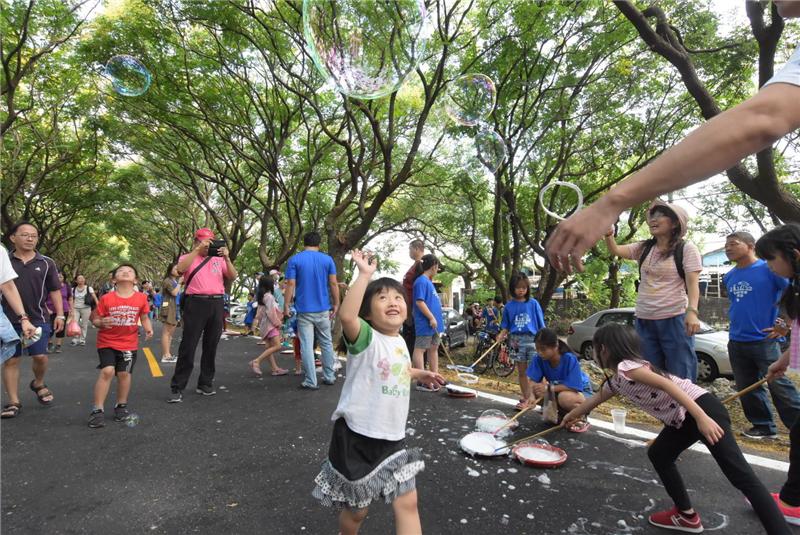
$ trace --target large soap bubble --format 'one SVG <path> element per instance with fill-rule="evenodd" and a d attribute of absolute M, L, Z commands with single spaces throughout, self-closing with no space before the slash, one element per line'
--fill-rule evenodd
<path fill-rule="evenodd" d="M 518 421 L 512 421 L 509 425 L 509 418 L 501 411 L 497 409 L 489 409 L 482 412 L 480 416 L 476 420 L 476 427 L 480 432 L 497 433 L 503 436 L 512 433 L 513 429 L 519 425 Z"/>
<path fill-rule="evenodd" d="M 104 69 L 104 73 L 110 80 L 115 91 L 120 94 L 126 96 L 139 96 L 145 93 L 148 89 L 151 83 L 151 75 L 145 66 L 137 59 L 128 55 L 118 55 L 111 58 L 106 64 Z"/>
<path fill-rule="evenodd" d="M 413 71 L 422 57 L 431 31 L 426 19 L 426 10 L 422 0 L 303 0 L 303 22 L 305 38 L 315 64 L 326 79 L 332 82 L 341 93 L 359 99 L 374 99 L 390 94 L 399 88 L 409 73 Z"/>
<path fill-rule="evenodd" d="M 466 74 L 453 81 L 449 86 L 445 106 L 447 113 L 456 123 L 466 126 L 473 126 L 490 115 L 495 105 L 496 91 L 494 83 L 488 76 L 481 74 Z"/>
<path fill-rule="evenodd" d="M 475 137 L 475 142 L 478 160 L 491 172 L 494 173 L 506 159 L 507 155 L 506 146 L 503 138 L 495 131 L 486 128 L 480 130 Z"/>

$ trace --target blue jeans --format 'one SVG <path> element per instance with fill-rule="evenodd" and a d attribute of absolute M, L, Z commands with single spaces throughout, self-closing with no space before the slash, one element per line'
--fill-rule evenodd
<path fill-rule="evenodd" d="M 738 391 L 751 385 L 766 375 L 768 367 L 780 357 L 779 343 L 775 340 L 761 340 L 763 341 L 746 342 L 728 341 L 728 352 Z M 791 428 L 800 414 L 800 395 L 791 381 L 785 376 L 768 383 L 769 391 L 779 416 L 787 428 Z M 755 427 L 766 428 L 773 432 L 777 432 L 777 428 L 772 416 L 766 393 L 767 388 L 762 387 L 741 397 L 740 399 L 745 416 Z"/>
<path fill-rule="evenodd" d="M 686 378 L 695 383 L 697 376 L 697 357 L 694 351 L 694 337 L 686 335 L 684 322 L 685 314 L 670 318 L 655 320 L 647 320 L 636 318 L 635 327 L 641 339 L 641 348 L 644 358 L 649 362 L 659 368 L 681 378 Z"/>
<path fill-rule="evenodd" d="M 301 348 L 302 367 L 305 375 L 303 385 L 317 387 L 317 380 L 314 362 L 314 348 L 315 334 L 320 346 L 323 371 L 323 381 L 330 382 L 335 382 L 335 374 L 333 367 L 335 358 L 332 344 L 330 315 L 329 311 L 310 313 L 297 313 L 297 327 Z"/>

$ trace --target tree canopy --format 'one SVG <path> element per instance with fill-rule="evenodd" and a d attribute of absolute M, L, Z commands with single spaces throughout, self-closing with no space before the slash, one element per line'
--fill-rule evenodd
<path fill-rule="evenodd" d="M 69 0 L 11 0 L 2 11 L 2 193 L 0 219 L 5 230 L 22 218 L 36 223 L 42 232 L 40 248 L 66 267 L 69 277 L 80 272 L 97 279 L 119 260 L 133 261 L 148 278 L 160 279 L 168 263 L 187 250 L 195 227 L 211 226 L 228 242 L 233 260 L 248 274 L 282 265 L 300 246 L 303 233 L 317 228 L 340 270 L 349 249 L 373 245 L 386 233 L 400 231 L 424 238 L 469 285 L 482 285 L 506 295 L 510 272 L 529 266 L 542 274 L 538 295 L 546 300 L 565 278 L 542 260 L 543 244 L 556 222 L 538 203 L 540 189 L 559 180 L 579 185 L 587 204 L 656 157 L 698 124 L 753 94 L 786 58 L 797 35 L 769 4 L 747 2 L 749 24 L 728 28 L 712 4 L 703 0 L 659 2 L 659 8 L 632 1 L 425 0 L 430 35 L 420 63 L 396 92 L 368 101 L 339 94 L 316 68 L 303 29 L 303 3 L 297 0 L 110 0 L 104 3 Z M 696 202 L 700 212 L 715 216 L 723 226 L 745 219 L 763 226 L 800 219 L 797 181 L 792 179 L 795 136 L 729 169 L 727 186 Z M 460 75 L 483 74 L 495 81 L 496 105 L 480 126 L 462 126 L 447 115 L 448 89 Z M 144 94 L 134 97 L 117 94 L 102 71 L 104 63 L 117 54 L 134 56 L 149 70 L 153 82 Z M 607 267 L 589 269 L 584 283 L 595 288 L 607 276 L 606 288 L 619 299 L 619 287 L 602 249 L 591 256 Z M 542 201 L 559 214 L 574 208 L 575 198 L 566 188 L 551 188 Z M 481 148 L 506 153 L 498 168 L 489 170 L 476 148 L 489 135 L 498 142 Z M 633 236 L 642 221 L 642 208 L 630 211 L 621 231 Z M 344 2 L 363 10 L 369 2 Z"/>

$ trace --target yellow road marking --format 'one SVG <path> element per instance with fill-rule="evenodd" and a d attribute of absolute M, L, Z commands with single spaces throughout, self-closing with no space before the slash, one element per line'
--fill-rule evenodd
<path fill-rule="evenodd" d="M 148 362 L 152 376 L 155 377 L 162 377 L 163 375 L 157 360 L 152 352 L 149 348 L 145 347 L 143 350 Z"/>

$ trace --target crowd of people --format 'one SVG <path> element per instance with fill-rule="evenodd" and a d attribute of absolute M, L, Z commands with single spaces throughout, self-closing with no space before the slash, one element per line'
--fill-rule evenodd
<path fill-rule="evenodd" d="M 292 338 L 301 389 L 318 389 L 317 368 L 319 362 L 324 386 L 336 384 L 332 325 L 338 317 L 349 359 L 329 454 L 313 493 L 324 503 L 344 505 L 339 527 L 353 533 L 365 515 L 363 496 L 400 473 L 404 482 L 382 496 L 394 500 L 399 524 L 418 525 L 412 476 L 424 466 L 417 452 L 404 448 L 401 437 L 411 391 L 438 392 L 445 383 L 437 364 L 444 327 L 440 295 L 433 283 L 442 264 L 418 239 L 410 244 L 409 255 L 413 262 L 401 283 L 387 278 L 369 282 L 376 265 L 368 253 L 352 252 L 358 274 L 351 288 L 339 284 L 333 259 L 320 250 L 320 234 L 311 231 L 304 236 L 304 249 L 289 259 L 284 277 L 277 269 L 261 275 L 248 303 L 244 329 L 257 334 L 266 348 L 247 366 L 258 377 L 266 360 L 274 377 L 290 374 L 278 365 L 275 355 Z M 610 231 L 605 238 L 610 253 L 639 261 L 641 272 L 634 330 L 602 327 L 594 337 L 598 363 L 612 374 L 596 394 L 575 353 L 546 324 L 542 307 L 532 295 L 530 279 L 518 271 L 509 280 L 510 299 L 504 304 L 498 296 L 467 308 L 475 326 L 506 342 L 517 368 L 520 391 L 519 410 L 544 402 L 546 418 L 572 432 L 586 432 L 588 412 L 614 394 L 622 394 L 664 422 L 665 429 L 650 449 L 650 457 L 677 509 L 651 515 L 651 523 L 696 528 L 700 521 L 689 502 L 673 460 L 697 439 L 706 442 L 728 479 L 747 496 L 770 533 L 779 533 L 785 517 L 800 524 L 800 510 L 770 497 L 741 456 L 725 409 L 697 384 L 692 340 L 699 317 L 698 300 L 699 251 L 684 239 L 687 218 L 679 207 L 656 201 L 647 212 L 651 239 L 619 246 Z M 18 387 L 22 351 L 31 356 L 33 378 L 29 385 L 39 403 L 50 406 L 56 398 L 45 382 L 48 353 L 59 353 L 68 330 L 74 346 L 85 345 L 89 323 L 97 329 L 98 373 L 88 425 L 95 429 L 106 426 L 105 405 L 112 381 L 118 380 L 112 418 L 120 423 L 130 417 L 128 403 L 141 333 L 149 341 L 155 317 L 162 323 L 162 363 L 175 363 L 168 403 L 180 403 L 193 371 L 197 346 L 202 345 L 196 393 L 214 396 L 216 349 L 225 325 L 225 286 L 238 276 L 224 245 L 211 254 L 214 232 L 205 228 L 196 231 L 192 250 L 168 266 L 159 289 L 140 279 L 134 265 L 117 265 L 98 293 L 78 274 L 71 286 L 52 260 L 36 251 L 39 229 L 24 221 L 8 231 L 12 251 L 0 250 L 0 279 L 4 316 L 0 318 L 3 362 L 2 375 L 8 401 L 2 408 L 2 418 L 17 418 L 22 410 Z M 743 389 L 766 375 L 770 385 L 742 397 L 743 412 L 753 426 L 743 434 L 756 439 L 775 437 L 778 431 L 766 396 L 769 392 L 781 422 L 792 429 L 792 445 L 797 442 L 800 393 L 784 375 L 791 353 L 780 354 L 779 341 L 790 331 L 777 303 L 782 299 L 783 313 L 797 325 L 800 282 L 800 226 L 785 225 L 757 240 L 745 231 L 729 234 L 724 251 L 734 266 L 723 279 L 730 299 L 730 356 L 737 387 Z M 782 496 L 792 499 L 800 478 L 795 472 L 797 453 L 792 448 L 792 469 Z M 172 355 L 172 339 L 179 324 L 183 328 L 177 355 Z M 643 392 L 654 394 L 651 401 L 639 403 Z M 340 290 L 347 289 L 346 296 L 339 314 Z"/>
<path fill-rule="evenodd" d="M 721 172 L 800 126 L 800 47 L 787 64 L 754 97 L 712 119 L 593 204 L 559 224 L 545 247 L 550 265 L 566 273 L 582 268 L 582 255 L 604 236 L 610 253 L 639 262 L 640 276 L 635 329 L 613 323 L 600 328 L 593 337 L 594 359 L 607 376 L 598 392 L 594 393 L 573 352 L 548 327 L 525 274 L 514 273 L 508 285 L 510 296 L 501 313 L 494 304 L 485 311 L 500 340 L 507 339 L 518 368 L 521 410 L 547 395 L 553 402 L 555 422 L 572 432 L 586 431 L 588 412 L 617 394 L 664 423 L 647 453 L 673 505 L 647 517 L 653 526 L 696 534 L 704 530 L 699 512 L 695 510 L 676 464 L 679 455 L 698 440 L 706 445 L 725 476 L 744 495 L 768 534 L 790 534 L 789 523 L 800 526 L 800 398 L 786 371 L 800 369 L 800 224 L 786 224 L 756 238 L 743 231 L 729 234 L 724 252 L 735 266 L 724 279 L 730 300 L 730 359 L 739 389 L 764 376 L 779 417 L 790 430 L 789 471 L 781 492 L 769 494 L 741 453 L 724 404 L 695 382 L 697 372 L 692 340 L 699 326 L 700 266 L 698 248 L 685 241 L 686 216 L 678 207 L 657 201 L 647 211 L 651 239 L 631 244 L 617 244 L 612 229 L 622 211 Z M 340 305 L 340 288 L 333 259 L 320 251 L 320 234 L 311 231 L 304 238 L 304 250 L 288 260 L 282 304 L 273 280 L 262 280 L 253 295 L 255 312 L 250 325 L 257 325 L 267 349 L 248 365 L 258 375 L 262 360 L 269 360 L 274 375 L 285 375 L 272 358 L 288 319 L 295 320 L 302 389 L 318 390 L 314 349 L 319 343 L 323 385 L 336 384 L 331 324 L 338 316 L 348 357 L 347 373 L 333 420 L 331 443 L 312 494 L 323 504 L 340 507 L 339 530 L 344 535 L 357 533 L 374 501 L 392 503 L 399 534 L 421 533 L 415 477 L 425 466 L 422 454 L 404 443 L 412 382 L 417 391 L 437 392 L 446 381 L 438 372 L 438 348 L 444 328 L 441 303 L 433 282 L 441 263 L 417 240 L 410 245 L 413 264 L 400 282 L 387 278 L 371 279 L 377 267 L 373 257 L 358 250 L 351 252 L 358 273 Z M 3 383 L 7 400 L 0 415 L 4 420 L 19 417 L 23 408 L 19 393 L 21 355 L 30 355 L 33 378 L 28 385 L 39 404 L 52 405 L 56 397 L 45 381 L 49 353 L 62 351 L 68 314 L 75 323 L 73 343 L 85 343 L 87 322 L 98 328 L 97 347 L 99 363 L 89 427 L 105 426 L 104 405 L 114 376 L 118 383 L 114 420 L 129 418 L 130 375 L 137 358 L 140 324 L 147 340 L 154 334 L 150 319 L 157 302 L 154 290 L 139 282 L 135 266 L 118 265 L 97 293 L 77 276 L 72 289 L 53 261 L 36 250 L 40 229 L 28 222 L 19 222 L 6 232 L 13 249 L 0 248 L 0 291 L 3 297 L 0 331 Z M 204 396 L 214 396 L 215 357 L 225 318 L 225 285 L 238 277 L 225 245 L 218 245 L 210 228 L 196 231 L 192 250 L 170 266 L 162 283 L 159 317 L 171 330 L 161 352 L 171 361 L 170 339 L 179 321 L 183 327 L 168 402 L 180 403 L 194 368 L 195 352 L 202 339 L 202 355 L 195 391 Z M 744 412 L 753 427 L 745 432 L 754 439 L 774 436 L 777 430 L 763 388 L 741 397 Z M 800 17 L 800 2 L 774 1 L 781 17 Z M 790 348 L 781 353 L 777 342 L 791 330 Z"/>

